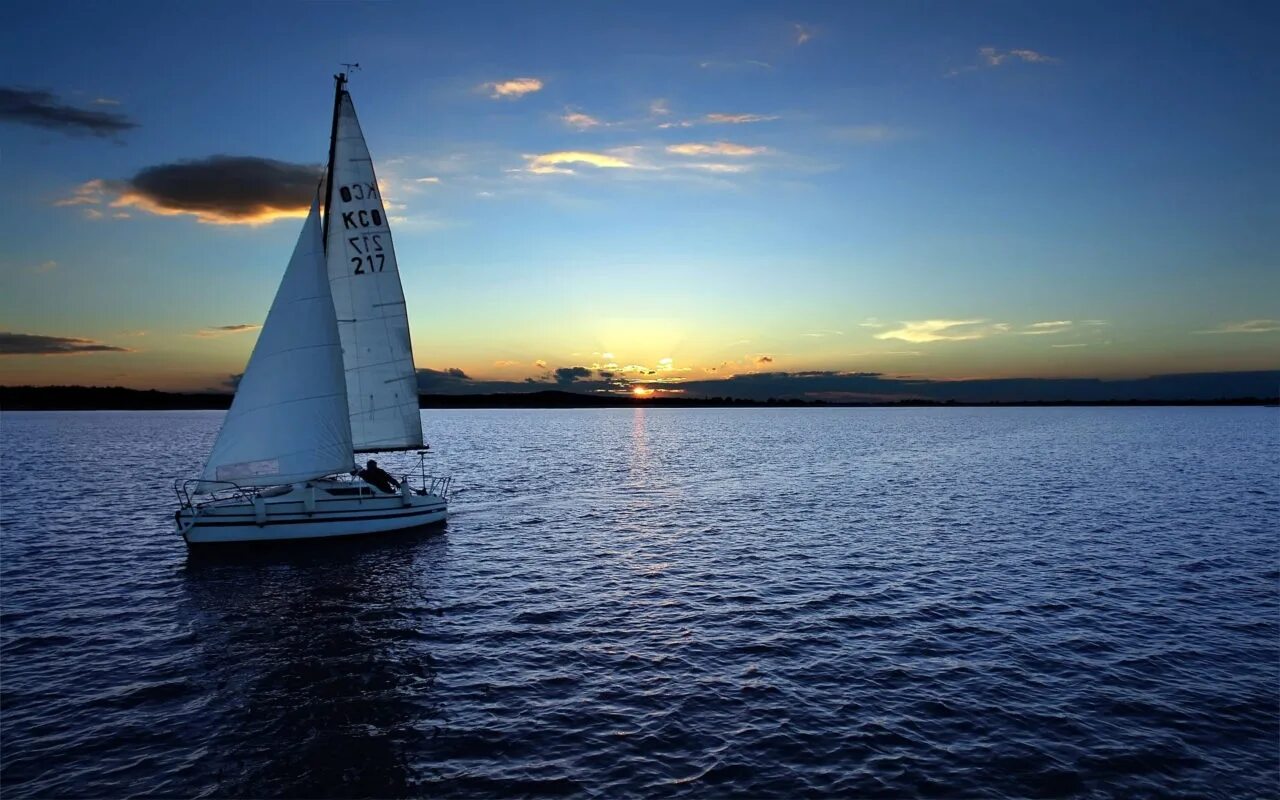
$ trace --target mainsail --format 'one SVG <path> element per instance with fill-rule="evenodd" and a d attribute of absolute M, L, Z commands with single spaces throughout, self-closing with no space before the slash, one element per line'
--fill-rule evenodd
<path fill-rule="evenodd" d="M 352 443 L 356 452 L 421 448 L 423 443 L 417 389 L 405 300 L 385 209 L 369 153 L 349 95 L 344 88 L 344 77 L 338 76 L 326 217 L 328 273 L 344 358 Z"/>
<path fill-rule="evenodd" d="M 201 477 L 202 481 L 232 481 L 242 486 L 266 486 L 300 481 L 352 469 L 352 444 L 340 341 L 324 259 L 319 206 L 314 202 L 222 427 Z M 199 491 L 212 491 L 220 487 L 201 482 Z"/>

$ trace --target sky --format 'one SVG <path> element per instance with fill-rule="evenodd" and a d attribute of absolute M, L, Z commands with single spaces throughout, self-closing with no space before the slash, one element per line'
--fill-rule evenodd
<path fill-rule="evenodd" d="M 335 70 L 358 61 L 350 86 L 389 208 L 424 390 L 617 387 L 705 393 L 772 379 L 778 393 L 805 394 L 816 376 L 826 398 L 875 393 L 863 380 L 1139 379 L 1173 373 L 1271 371 L 1280 368 L 1280 103 L 1275 5 L 1242 3 L 595 2 L 158 4 L 128 3 L 31 5 L 0 34 L 0 167 L 9 190 L 0 195 L 0 382 L 226 391 L 243 368 L 290 254 L 327 151 Z"/>

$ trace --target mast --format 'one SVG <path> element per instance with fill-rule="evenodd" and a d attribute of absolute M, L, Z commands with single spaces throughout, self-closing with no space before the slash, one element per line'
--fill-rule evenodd
<path fill-rule="evenodd" d="M 331 132 L 331 139 L 325 176 L 326 190 L 324 204 L 323 229 L 322 234 L 326 253 L 328 248 L 328 235 L 330 216 L 330 208 L 333 191 L 333 175 L 341 101 L 347 79 L 346 72 L 335 74 L 335 94 Z"/>

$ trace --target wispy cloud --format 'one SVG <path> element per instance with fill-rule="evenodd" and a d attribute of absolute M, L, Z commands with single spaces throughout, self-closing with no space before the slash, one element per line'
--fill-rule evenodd
<path fill-rule="evenodd" d="M 442 181 L 439 177 L 431 176 L 414 179 L 416 183 L 434 184 L 438 184 Z"/>
<path fill-rule="evenodd" d="M 513 177 L 512 187 L 528 186 L 533 176 L 562 175 L 590 175 L 627 182 L 679 181 L 709 186 L 734 187 L 733 177 L 748 173 L 789 168 L 799 163 L 798 170 L 806 166 L 782 152 L 766 147 L 716 141 L 712 142 L 689 142 L 665 146 L 651 143 L 613 147 L 601 150 L 577 149 L 522 154 L 523 164 L 505 167 L 504 172 Z"/>
<path fill-rule="evenodd" d="M 843 126 L 832 129 L 831 134 L 835 139 L 863 144 L 882 143 L 902 139 L 908 135 L 906 131 L 902 129 L 883 124 L 864 124 Z"/>
<path fill-rule="evenodd" d="M 978 49 L 978 58 L 976 63 L 951 69 L 943 76 L 950 78 L 964 73 L 982 69 L 994 68 L 1011 63 L 1055 64 L 1060 63 L 1059 59 L 1028 49 L 1015 49 L 1002 51 L 990 46 L 985 46 Z"/>
<path fill-rule="evenodd" d="M 1001 52 L 992 47 L 981 47 L 979 51 L 980 58 L 986 65 L 994 67 L 1009 61 L 1021 61 L 1029 63 L 1058 63 L 1059 60 L 1030 49 L 1015 49 Z"/>
<path fill-rule="evenodd" d="M 1270 319 L 1255 319 L 1238 322 L 1227 322 L 1214 329 L 1194 331 L 1198 334 L 1253 334 L 1280 331 L 1280 320 Z"/>
<path fill-rule="evenodd" d="M 601 153 L 582 151 L 558 151 L 536 155 L 523 155 L 527 162 L 525 171 L 536 174 L 574 174 L 574 170 L 560 165 L 571 164 L 584 164 L 599 168 L 634 168 L 633 164 L 626 160 L 617 156 Z"/>
<path fill-rule="evenodd" d="M 732 114 L 724 113 L 709 113 L 703 118 L 705 122 L 713 124 L 745 124 L 777 120 L 780 117 L 776 115 L 765 115 L 749 113 Z"/>
<path fill-rule="evenodd" d="M 121 105 L 121 101 L 117 99 L 104 97 L 98 97 L 92 102 L 96 105 L 115 106 Z"/>
<path fill-rule="evenodd" d="M 117 210 L 112 216 L 127 217 L 126 208 L 134 208 L 161 216 L 191 215 L 201 223 L 231 225 L 261 225 L 285 218 L 304 218 L 315 195 L 322 167 L 247 156 L 218 155 L 203 159 L 177 162 L 145 168 L 126 181 L 90 180 L 77 187 L 70 196 L 54 202 L 58 206 L 107 206 Z M 99 219 L 105 215 L 98 207 L 85 211 L 90 218 Z"/>
<path fill-rule="evenodd" d="M 793 41 L 796 46 L 802 46 L 813 38 L 816 32 L 815 28 L 811 26 L 799 23 L 793 23 L 793 29 L 794 33 L 793 37 Z"/>
<path fill-rule="evenodd" d="M 565 126 L 581 131 L 607 129 L 630 129 L 654 125 L 660 129 L 678 129 L 709 125 L 738 125 L 767 122 L 781 119 L 777 114 L 713 112 L 690 118 L 673 118 L 671 110 L 666 99 L 660 98 L 650 102 L 647 114 L 639 118 L 608 120 L 574 107 L 567 107 L 558 118 Z"/>
<path fill-rule="evenodd" d="M 36 335 L 8 332 L 0 332 L 0 355 L 70 355 L 100 352 L 133 352 L 127 348 L 109 345 L 95 340 L 83 338 Z"/>
<path fill-rule="evenodd" d="M 530 77 L 518 77 L 505 80 L 485 83 L 480 88 L 489 92 L 489 96 L 494 99 L 518 99 L 528 94 L 540 91 L 544 85 L 541 79 Z"/>
<path fill-rule="evenodd" d="M 53 202 L 55 206 L 95 205 L 102 203 L 106 196 L 107 187 L 105 181 L 101 179 L 94 179 L 83 183 L 75 188 L 70 196 Z"/>
<path fill-rule="evenodd" d="M 665 122 L 658 125 L 659 129 L 688 128 L 700 125 L 727 124 L 747 124 L 774 121 L 781 118 L 777 115 L 769 115 L 750 113 L 709 113 L 699 117 Z"/>
<path fill-rule="evenodd" d="M 74 134 L 88 134 L 101 137 L 110 137 L 138 127 L 136 123 L 120 113 L 84 109 L 64 104 L 53 94 L 46 91 L 21 89 L 14 87 L 0 87 L 0 120 Z"/>
<path fill-rule="evenodd" d="M 711 173 L 732 174 L 739 174 L 747 172 L 751 170 L 750 165 L 744 164 L 735 164 L 711 162 L 687 162 L 677 165 L 683 168 L 697 170 Z"/>
<path fill-rule="evenodd" d="M 232 334 L 242 333 L 260 329 L 262 326 L 258 324 L 233 324 L 229 325 L 207 327 L 196 332 L 193 336 L 201 338 L 214 338 Z"/>
<path fill-rule="evenodd" d="M 1061 321 L 1049 321 L 1033 323 L 1029 325 L 1024 329 L 1017 332 L 1022 335 L 1043 335 L 1063 333 L 1069 330 L 1073 327 L 1073 321 L 1063 320 Z"/>
<path fill-rule="evenodd" d="M 567 111 L 560 119 L 568 126 L 581 130 L 585 130 L 596 127 L 600 127 L 605 124 L 598 119 L 586 113 L 575 111 Z"/>
<path fill-rule="evenodd" d="M 845 335 L 843 331 L 835 330 L 821 330 L 819 331 L 803 333 L 801 336 L 815 338 L 823 338 L 831 336 L 841 336 Z"/>
<path fill-rule="evenodd" d="M 747 146 L 721 141 L 709 143 L 687 143 L 668 146 L 664 149 L 669 153 L 681 155 L 715 155 L 739 157 L 763 154 L 767 152 L 768 148 L 762 146 L 756 147 Z"/>
<path fill-rule="evenodd" d="M 935 319 L 933 320 L 909 321 L 901 323 L 901 327 L 875 334 L 876 339 L 897 339 L 913 343 L 924 343 L 942 341 L 960 341 L 973 340 L 1008 332 L 1011 326 L 1006 323 L 991 323 L 984 319 L 953 320 L 947 319 Z"/>

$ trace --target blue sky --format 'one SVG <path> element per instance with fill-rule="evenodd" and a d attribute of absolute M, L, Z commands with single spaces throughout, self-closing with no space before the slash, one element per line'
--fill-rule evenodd
<path fill-rule="evenodd" d="M 106 136 L 0 118 L 1 161 L 11 187 L 0 203 L 10 234 L 0 258 L 0 329 L 29 337 L 7 347 L 4 382 L 77 382 L 184 388 L 218 386 L 247 360 L 255 325 L 262 320 L 297 234 L 299 220 L 210 220 L 130 196 L 129 181 L 146 168 L 225 155 L 319 165 L 326 156 L 333 73 L 343 61 L 361 62 L 350 87 L 392 209 L 419 367 L 461 369 L 478 380 L 540 379 L 572 365 L 621 373 L 655 387 L 766 371 L 867 371 L 942 379 L 996 377 L 1130 377 L 1173 372 L 1275 369 L 1280 361 L 1280 287 L 1278 217 L 1276 12 L 1265 4 L 1091 3 L 586 3 L 51 5 L 31 9 L 2 35 L 5 83 L 19 92 L 46 91 L 59 105 L 118 115 L 136 126 Z M 91 341 L 110 350 L 29 338 Z"/>

